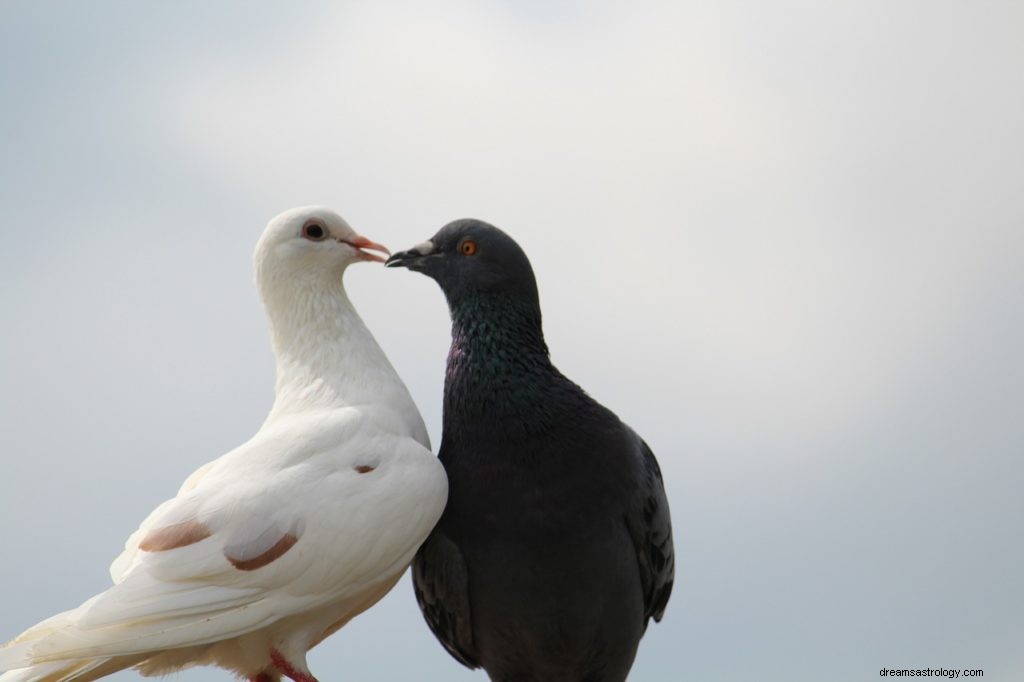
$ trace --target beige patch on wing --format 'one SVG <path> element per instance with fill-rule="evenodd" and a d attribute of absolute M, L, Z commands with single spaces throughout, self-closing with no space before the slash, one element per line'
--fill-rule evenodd
<path fill-rule="evenodd" d="M 244 571 L 252 571 L 263 567 L 273 562 L 285 554 L 298 541 L 298 537 L 288 532 L 279 539 L 274 545 L 262 553 L 254 557 L 244 559 L 233 557 L 225 552 L 225 556 L 228 560 L 236 569 Z"/>
<path fill-rule="evenodd" d="M 151 552 L 167 551 L 197 543 L 209 537 L 212 533 L 204 524 L 195 520 L 190 520 L 156 529 L 148 533 L 138 545 L 140 550 Z"/>

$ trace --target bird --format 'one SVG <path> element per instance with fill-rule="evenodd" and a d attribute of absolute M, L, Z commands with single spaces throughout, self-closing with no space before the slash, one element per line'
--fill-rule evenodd
<path fill-rule="evenodd" d="M 321 206 L 290 209 L 270 220 L 254 252 L 256 283 L 268 316 L 276 362 L 275 399 L 264 423 L 249 441 L 193 472 L 173 498 L 159 505 L 128 538 L 123 552 L 111 565 L 112 586 L 79 606 L 39 623 L 0 648 L 0 682 L 94 680 L 132 666 L 144 675 L 161 675 L 195 665 L 216 665 L 252 682 L 316 682 L 306 663 L 306 652 L 383 597 L 394 586 L 443 510 L 448 492 L 445 471 L 431 451 L 426 428 L 410 394 L 348 298 L 341 278 L 348 265 L 361 261 L 383 261 L 388 249 L 356 233 L 339 215 Z"/>
<path fill-rule="evenodd" d="M 506 682 L 607 682 L 625 680 L 650 620 L 661 621 L 674 583 L 675 561 L 669 506 L 658 461 L 642 437 L 553 366 L 543 334 L 538 288 L 530 262 L 522 248 L 502 230 L 475 218 L 450 222 L 427 241 L 389 257 L 386 266 L 407 268 L 436 280 L 447 299 L 451 320 L 451 343 L 445 367 L 440 458 L 449 479 L 449 500 L 441 519 L 417 553 L 412 568 L 415 597 L 428 626 L 450 655 L 470 669 L 483 668 L 491 680 Z"/>

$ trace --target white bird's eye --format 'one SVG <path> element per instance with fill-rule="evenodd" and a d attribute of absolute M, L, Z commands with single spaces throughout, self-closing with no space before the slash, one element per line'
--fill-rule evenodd
<path fill-rule="evenodd" d="M 312 241 L 321 241 L 325 239 L 327 235 L 327 231 L 322 224 L 314 220 L 306 223 L 302 229 L 302 235 L 303 237 Z"/>

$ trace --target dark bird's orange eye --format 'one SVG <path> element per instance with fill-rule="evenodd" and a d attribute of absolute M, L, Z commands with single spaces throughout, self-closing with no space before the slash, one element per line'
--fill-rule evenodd
<path fill-rule="evenodd" d="M 307 239 L 314 241 L 320 241 L 326 238 L 327 234 L 323 226 L 317 222 L 309 222 L 304 225 L 302 231 L 302 236 Z"/>
<path fill-rule="evenodd" d="M 465 256 L 470 256 L 474 255 L 477 251 L 477 245 L 475 241 L 467 239 L 462 241 L 459 247 L 461 253 Z"/>

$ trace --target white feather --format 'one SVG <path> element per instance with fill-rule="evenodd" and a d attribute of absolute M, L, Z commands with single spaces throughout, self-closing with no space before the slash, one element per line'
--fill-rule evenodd
<path fill-rule="evenodd" d="M 272 647 L 303 672 L 305 651 L 343 623 L 377 601 L 396 582 L 439 517 L 448 493 L 443 469 L 430 452 L 424 425 L 405 387 L 349 303 L 341 283 L 341 270 L 357 258 L 346 244 L 302 240 L 300 227 L 309 219 L 321 220 L 335 237 L 355 234 L 336 214 L 313 206 L 283 214 L 270 223 L 256 250 L 257 281 L 270 318 L 278 364 L 277 398 L 268 420 L 250 441 L 194 472 L 174 497 L 157 507 L 130 537 L 110 568 L 113 586 L 78 607 L 34 626 L 0 650 L 0 682 L 90 679 L 136 664 L 145 673 L 164 673 L 195 663 L 220 665 L 246 677 L 269 669 Z M 177 524 L 198 531 L 180 546 L 156 551 L 144 541 Z"/>

